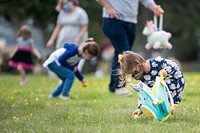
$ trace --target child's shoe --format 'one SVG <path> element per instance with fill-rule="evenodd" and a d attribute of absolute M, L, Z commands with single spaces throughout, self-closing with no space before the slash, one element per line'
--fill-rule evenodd
<path fill-rule="evenodd" d="M 54 98 L 51 93 L 48 97 L 50 98 Z"/>
<path fill-rule="evenodd" d="M 28 83 L 28 79 L 27 78 L 21 81 L 20 82 L 20 86 L 26 85 Z"/>
<path fill-rule="evenodd" d="M 132 95 L 132 92 L 129 91 L 124 87 L 120 88 L 119 88 L 115 90 L 116 95 L 121 96 L 127 96 L 125 97 L 130 96 Z"/>
<path fill-rule="evenodd" d="M 63 100 L 69 100 L 69 96 L 62 96 L 61 94 L 60 98 Z"/>

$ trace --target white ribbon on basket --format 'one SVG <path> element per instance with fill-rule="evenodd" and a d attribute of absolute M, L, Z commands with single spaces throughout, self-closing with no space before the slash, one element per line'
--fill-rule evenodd
<path fill-rule="evenodd" d="M 163 16 L 162 13 L 158 19 L 158 17 L 154 15 L 154 23 L 158 30 L 159 31 L 163 30 Z M 158 26 L 157 22 L 158 23 L 159 20 L 159 28 Z"/>

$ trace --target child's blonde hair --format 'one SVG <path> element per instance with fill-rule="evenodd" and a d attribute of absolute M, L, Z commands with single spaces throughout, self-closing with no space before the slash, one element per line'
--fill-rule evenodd
<path fill-rule="evenodd" d="M 25 36 L 29 38 L 32 36 L 31 30 L 29 26 L 25 25 L 23 25 L 20 29 L 17 34 L 17 37 L 21 37 L 20 36 L 24 37 Z"/>
<path fill-rule="evenodd" d="M 119 75 L 120 75 L 119 79 L 120 77 L 120 82 L 119 86 L 122 86 L 130 76 L 131 74 L 131 78 L 134 78 L 138 80 L 139 79 L 143 76 L 144 72 L 143 63 L 147 61 L 140 55 L 134 52 L 130 51 L 125 51 L 122 55 L 118 56 L 118 61 L 120 64 Z"/>
<path fill-rule="evenodd" d="M 99 54 L 99 50 L 100 52 L 98 44 L 95 42 L 93 38 L 88 38 L 83 44 L 83 52 L 87 52 L 85 51 L 89 52 L 87 53 L 93 56 L 94 57 L 98 56 Z"/>

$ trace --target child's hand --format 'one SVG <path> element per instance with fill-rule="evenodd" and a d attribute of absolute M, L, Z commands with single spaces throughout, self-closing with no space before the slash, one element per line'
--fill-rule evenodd
<path fill-rule="evenodd" d="M 162 74 L 164 78 L 168 75 L 166 71 L 162 69 L 161 71 L 160 69 L 159 75 L 161 75 Z"/>
<path fill-rule="evenodd" d="M 135 118 L 142 114 L 141 110 L 139 109 L 135 110 L 132 114 L 132 118 Z"/>
<path fill-rule="evenodd" d="M 82 81 L 82 83 L 83 87 L 87 87 L 87 82 L 84 78 Z"/>

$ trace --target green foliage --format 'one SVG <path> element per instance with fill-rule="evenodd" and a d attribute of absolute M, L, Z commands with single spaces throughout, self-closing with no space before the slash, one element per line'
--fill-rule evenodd
<path fill-rule="evenodd" d="M 170 40 L 173 45 L 173 49 L 172 50 L 176 57 L 181 60 L 189 60 L 196 59 L 197 57 L 197 38 L 196 31 L 197 33 L 200 29 L 200 24 L 199 26 L 200 20 L 200 15 L 199 17 L 198 13 L 200 10 L 200 3 L 195 0 L 196 1 L 184 1 L 180 0 L 172 1 L 173 0 L 166 1 L 162 0 L 164 1 L 160 1 L 160 5 L 164 8 L 165 12 L 164 17 L 164 29 L 172 33 L 172 39 Z"/>
<path fill-rule="evenodd" d="M 7 72 L 12 73 L 16 73 L 16 70 L 13 68 L 8 66 L 8 63 L 10 59 L 8 56 L 5 56 L 1 65 L 1 72 Z"/>
<path fill-rule="evenodd" d="M 173 45 L 173 49 L 168 52 L 172 55 L 176 57 L 180 60 L 192 60 L 197 59 L 197 33 L 200 29 L 200 18 L 199 14 L 200 10 L 200 3 L 196 0 L 191 1 L 189 0 L 155 0 L 156 3 L 160 4 L 165 11 L 164 16 L 164 30 L 168 31 L 172 33 L 172 37 L 170 41 Z M 23 21 L 29 18 L 33 18 L 36 25 L 40 27 L 44 33 L 45 41 L 49 36 L 49 34 L 53 32 L 46 30 L 49 23 L 56 23 L 57 14 L 59 14 L 55 11 L 55 7 L 58 0 L 31 0 L 33 1 L 27 0 L 1 0 L 0 9 L 0 15 L 4 16 L 9 20 L 16 26 L 19 27 Z M 102 30 L 102 6 L 95 0 L 79 0 L 80 6 L 84 8 L 88 14 L 89 18 L 89 35 L 95 38 L 96 42 L 101 42 L 104 37 Z M 146 19 L 152 19 L 152 13 L 146 9 L 141 5 L 140 8 L 137 27 L 138 27 L 136 41 L 133 48 L 134 50 L 137 46 L 144 51 L 144 46 L 146 42 L 146 38 L 142 34 L 142 30 L 145 24 Z"/>
<path fill-rule="evenodd" d="M 11 22 L 16 23 L 13 21 L 20 21 L 22 22 L 28 18 L 33 18 L 35 22 L 35 24 L 40 26 L 46 28 L 47 24 L 51 22 L 55 22 L 55 20 L 57 16 L 57 14 L 55 10 L 55 6 L 57 2 L 54 0 L 31 0 L 33 1 L 27 0 L 11 0 L 3 2 L 1 6 L 3 15 L 7 17 Z"/>
<path fill-rule="evenodd" d="M 182 103 L 175 108 L 175 112 L 173 116 L 169 118 L 169 120 L 163 123 L 155 121 L 148 121 L 144 115 L 136 120 L 132 119 L 131 116 L 132 111 L 137 107 L 137 97 L 135 92 L 129 88 L 128 89 L 134 93 L 133 97 L 119 97 L 113 94 L 109 94 L 107 89 L 109 80 L 109 76 L 97 79 L 95 79 L 93 75 L 85 75 L 88 82 L 88 88 L 83 88 L 78 80 L 76 80 L 71 91 L 71 99 L 67 101 L 64 101 L 58 98 L 53 99 L 49 99 L 48 96 L 53 89 L 57 86 L 59 82 L 57 78 L 49 78 L 45 76 L 29 76 L 29 83 L 25 86 L 19 86 L 19 77 L 10 75 L 0 75 L 0 86 L 1 90 L 0 105 L 0 132 L 6 133 L 15 132 L 25 133 L 30 132 L 66 133 L 66 132 L 73 133 L 92 133 L 96 132 L 103 133 L 107 132 L 111 133 L 148 132 L 160 133 L 179 132 L 183 133 L 200 132 L 199 124 L 200 114 L 200 110 L 198 101 L 200 100 L 200 89 L 196 89 L 200 87 L 198 83 L 200 79 L 200 75 L 197 73 L 185 73 L 186 84 Z"/>

